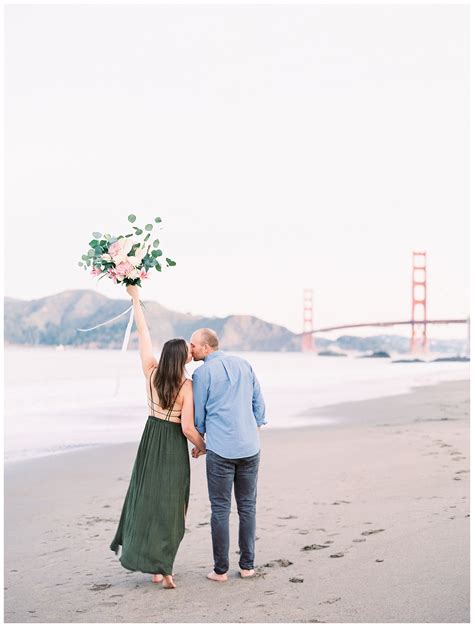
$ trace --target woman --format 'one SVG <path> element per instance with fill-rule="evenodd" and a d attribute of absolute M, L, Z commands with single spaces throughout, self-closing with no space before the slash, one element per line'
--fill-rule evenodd
<path fill-rule="evenodd" d="M 187 439 L 197 447 L 196 455 L 205 453 L 205 442 L 194 426 L 192 383 L 185 375 L 185 366 L 192 358 L 189 346 L 184 339 L 171 339 L 164 344 L 159 364 L 153 354 L 152 343 L 140 302 L 138 286 L 128 286 L 127 291 L 132 299 L 135 320 L 139 337 L 139 350 L 143 372 L 146 378 L 149 415 L 139 446 L 116 535 L 109 547 L 117 554 L 122 544 L 121 564 L 127 569 L 152 574 L 153 583 L 162 583 L 165 588 L 176 588 L 172 574 L 174 560 L 185 531 L 185 518 L 189 501 L 190 473 Z"/>

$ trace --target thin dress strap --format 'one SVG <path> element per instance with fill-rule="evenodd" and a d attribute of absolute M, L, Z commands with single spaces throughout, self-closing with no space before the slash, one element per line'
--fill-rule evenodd
<path fill-rule="evenodd" d="M 152 381 L 153 373 L 156 368 L 154 368 L 149 378 L 149 408 L 152 412 L 152 416 L 156 418 L 154 406 L 156 405 L 160 408 L 159 404 L 154 401 L 152 397 Z M 186 378 L 181 384 L 179 388 L 175 398 L 165 418 L 165 420 L 169 421 L 172 413 L 174 405 L 178 397 L 182 387 L 186 381 Z"/>
<path fill-rule="evenodd" d="M 176 395 L 176 396 L 166 417 L 166 420 L 169 421 L 171 414 L 171 413 L 173 410 L 174 404 L 175 404 L 180 392 L 182 387 L 184 384 L 186 380 L 186 378 L 181 384 Z"/>

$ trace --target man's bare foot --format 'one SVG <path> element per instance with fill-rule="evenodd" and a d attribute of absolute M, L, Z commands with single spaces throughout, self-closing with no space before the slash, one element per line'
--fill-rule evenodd
<path fill-rule="evenodd" d="M 173 576 L 172 575 L 168 575 L 163 577 L 163 588 L 172 589 L 176 588 L 176 586 L 173 580 Z"/>
<path fill-rule="evenodd" d="M 220 582 L 224 582 L 228 580 L 228 578 L 227 574 L 218 574 L 214 572 L 216 571 L 211 571 L 207 576 L 207 578 L 211 580 Z"/>
<path fill-rule="evenodd" d="M 240 576 L 243 578 L 247 578 L 255 576 L 255 570 L 253 569 L 248 570 L 242 569 L 240 569 Z"/>
<path fill-rule="evenodd" d="M 153 574 L 152 577 L 151 581 L 154 583 L 161 583 L 163 580 L 163 576 L 160 574 Z"/>

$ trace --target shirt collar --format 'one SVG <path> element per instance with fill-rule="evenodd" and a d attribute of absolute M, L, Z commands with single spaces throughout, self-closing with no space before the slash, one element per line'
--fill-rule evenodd
<path fill-rule="evenodd" d="M 224 354 L 224 351 L 220 350 L 217 350 L 204 357 L 204 361 L 206 361 L 211 360 Z"/>

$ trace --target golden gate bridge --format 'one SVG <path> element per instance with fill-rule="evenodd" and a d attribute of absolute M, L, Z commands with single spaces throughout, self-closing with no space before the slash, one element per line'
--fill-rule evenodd
<path fill-rule="evenodd" d="M 313 289 L 304 289 L 303 316 L 303 331 L 300 335 L 302 339 L 302 352 L 312 352 L 316 350 L 315 343 L 315 334 L 344 329 L 372 327 L 389 327 L 401 325 L 411 325 L 411 339 L 410 346 L 412 354 L 428 352 L 428 340 L 427 329 L 428 325 L 443 324 L 467 324 L 467 354 L 470 354 L 470 317 L 465 318 L 441 319 L 427 319 L 427 276 L 426 251 L 412 251 L 412 295 L 411 318 L 406 320 L 349 324 L 319 328 L 314 328 Z"/>

